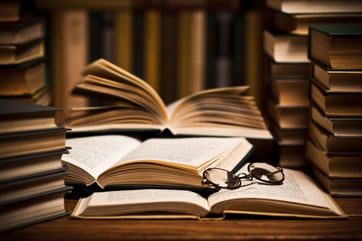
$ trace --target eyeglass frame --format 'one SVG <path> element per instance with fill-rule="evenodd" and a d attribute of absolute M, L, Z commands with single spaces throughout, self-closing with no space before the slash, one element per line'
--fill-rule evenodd
<path fill-rule="evenodd" d="M 202 184 L 206 184 L 211 185 L 216 188 L 231 189 L 235 189 L 253 184 L 253 182 L 243 185 L 242 184 L 242 180 L 245 180 L 252 181 L 253 179 L 254 178 L 261 182 L 263 182 L 259 184 L 280 185 L 284 182 L 285 178 L 285 175 L 282 168 L 281 167 L 264 162 L 250 162 L 247 168 L 248 169 L 248 173 L 241 173 L 237 174 L 225 169 L 216 167 L 212 167 L 207 169 L 203 172 L 203 177 Z M 276 169 L 276 171 L 268 173 L 268 175 L 276 174 L 277 173 L 281 173 L 282 177 L 280 180 L 274 181 L 269 181 L 261 179 L 259 176 L 253 175 L 252 170 L 251 168 L 253 164 L 266 164 Z M 219 170 L 223 171 L 227 174 L 233 176 L 233 180 L 237 178 L 239 184 L 234 186 L 230 186 L 231 185 L 227 184 L 228 186 L 223 186 L 217 183 L 212 182 L 207 176 L 207 172 L 210 170 Z"/>

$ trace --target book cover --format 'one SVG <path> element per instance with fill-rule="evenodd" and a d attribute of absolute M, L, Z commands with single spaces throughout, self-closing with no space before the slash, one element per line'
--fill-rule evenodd
<path fill-rule="evenodd" d="M 309 40 L 308 57 L 316 63 L 320 63 L 330 68 L 345 69 L 362 68 L 362 46 L 360 45 L 362 38 L 362 26 L 356 23 L 349 25 L 341 25 L 343 24 L 329 26 L 317 25 L 312 26 L 309 30 L 309 35 L 308 42 Z"/>

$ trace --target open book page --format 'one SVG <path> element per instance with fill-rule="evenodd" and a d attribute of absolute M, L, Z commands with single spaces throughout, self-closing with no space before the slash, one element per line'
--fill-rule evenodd
<path fill-rule="evenodd" d="M 103 59 L 98 59 L 100 60 L 95 61 L 86 67 L 83 72 L 84 75 L 90 75 L 97 76 L 104 79 L 108 80 L 108 86 L 113 87 L 115 92 L 117 89 L 121 95 L 117 95 L 122 99 L 122 92 L 126 96 L 135 96 L 139 101 L 140 99 L 149 100 L 147 105 L 145 104 L 146 109 L 151 106 L 151 111 L 158 114 L 163 120 L 167 120 L 166 108 L 163 101 L 155 90 L 145 81 L 115 65 L 110 62 Z M 134 98 L 125 98 L 131 100 Z"/>
<path fill-rule="evenodd" d="M 208 203 L 207 200 L 198 194 L 190 191 L 184 190 L 149 189 L 142 189 L 140 190 L 128 190 L 105 192 L 97 192 L 86 198 L 80 199 L 72 214 L 73 217 L 81 216 L 100 217 L 115 217 L 125 215 L 149 214 L 147 216 L 151 215 L 163 215 L 187 214 L 199 217 L 200 216 L 205 216 L 209 211 Z"/>
<path fill-rule="evenodd" d="M 274 139 L 265 124 L 265 123 L 254 97 L 246 94 L 249 87 L 245 86 L 224 87 L 199 91 L 181 99 L 166 108 L 165 104 L 153 88 L 145 81 L 115 65 L 103 59 L 99 59 L 85 67 L 83 81 L 76 85 L 74 93 L 87 96 L 88 98 L 101 101 L 92 102 L 102 106 L 93 106 L 82 108 L 72 107 L 72 111 L 78 111 L 74 118 L 67 120 L 67 125 L 75 132 L 97 131 L 104 130 L 157 130 L 164 134 L 170 132 L 174 135 L 213 136 L 239 136 L 269 140 Z"/>
<path fill-rule="evenodd" d="M 207 166 L 214 162 L 224 154 L 228 152 L 229 149 L 234 149 L 236 146 L 245 141 L 244 138 L 221 138 L 204 137 L 200 138 L 194 137 L 196 138 L 154 138 L 146 140 L 138 147 L 134 151 L 129 153 L 117 162 L 118 165 L 136 161 L 145 161 L 164 164 L 171 166 L 178 166 L 186 169 L 190 169 L 196 171 L 203 166 Z M 239 162 L 244 156 L 240 156 L 237 160 Z"/>
<path fill-rule="evenodd" d="M 173 134 L 189 134 L 210 135 L 211 132 L 214 135 L 222 135 L 239 136 L 244 136 L 260 138 L 271 138 L 271 135 L 267 129 L 263 118 L 254 98 L 243 94 L 250 88 L 247 86 L 234 86 L 200 91 L 189 96 L 183 98 L 167 106 L 169 118 L 168 127 Z"/>
<path fill-rule="evenodd" d="M 253 184 L 243 188 L 232 190 L 221 190 L 208 196 L 208 201 L 200 195 L 188 190 L 156 189 L 147 189 L 123 190 L 108 192 L 97 192 L 86 198 L 81 198 L 73 211 L 72 217 L 85 218 L 183 218 L 182 214 L 190 215 L 194 217 L 224 217 L 225 213 L 251 214 L 281 216 L 303 217 L 316 218 L 342 218 L 346 217 L 345 213 L 335 203 L 332 198 L 320 190 L 306 175 L 301 172 L 292 170 L 285 170 L 286 180 L 282 185 L 267 185 Z"/>
<path fill-rule="evenodd" d="M 332 198 L 317 186 L 309 176 L 300 171 L 288 169 L 284 169 L 285 179 L 282 185 L 273 185 L 253 184 L 233 190 L 222 190 L 209 196 L 209 205 L 218 212 L 223 212 L 225 209 L 245 211 L 249 213 L 253 212 L 258 213 L 269 212 L 289 214 L 292 210 L 300 216 L 307 215 L 325 215 L 344 216 L 343 211 L 337 206 Z M 260 202 L 262 199 L 263 203 Z"/>
<path fill-rule="evenodd" d="M 120 135 L 103 135 L 101 136 L 96 136 L 75 138 L 71 138 L 66 140 L 66 145 L 72 147 L 69 154 L 65 154 L 62 156 L 62 160 L 73 165 L 81 168 L 90 174 L 96 179 L 99 175 L 107 169 L 114 165 L 120 158 L 128 153 L 137 147 L 141 142 L 134 138 L 126 136 Z"/>

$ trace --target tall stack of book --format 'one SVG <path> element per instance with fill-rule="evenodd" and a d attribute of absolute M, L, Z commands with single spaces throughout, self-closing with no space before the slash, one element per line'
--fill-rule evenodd
<path fill-rule="evenodd" d="M 362 38 L 362 24 L 356 25 L 311 26 L 310 31 L 310 39 L 309 56 L 312 62 L 311 87 L 311 119 L 309 125 L 309 138 L 306 145 L 306 156 L 311 164 L 313 172 L 322 185 L 333 195 L 362 195 L 362 84 Z"/>
<path fill-rule="evenodd" d="M 308 77 L 310 65 L 307 56 L 307 35 L 303 34 L 297 35 L 289 31 L 280 31 L 275 25 L 277 24 L 273 24 L 263 31 L 264 50 L 267 56 L 267 73 L 265 82 L 268 86 L 267 108 L 267 113 L 270 120 L 270 128 L 277 142 L 277 161 L 280 166 L 298 168 L 304 166 L 304 141 L 307 130 L 307 117 L 309 102 L 308 95 L 308 87 L 309 81 Z M 272 16 L 281 13 L 275 10 L 270 10 Z"/>
<path fill-rule="evenodd" d="M 66 129 L 55 124 L 55 116 L 56 108 L 48 106 L 38 105 L 30 103 L 8 100 L 0 100 L 0 208 L 1 212 L 0 227 L 0 232 L 62 216 L 67 214 L 64 205 L 64 195 L 69 189 L 64 183 L 66 169 L 61 160 L 61 154 L 68 152 L 65 145 Z"/>
<path fill-rule="evenodd" d="M 289 167 L 300 168 L 308 166 L 304 157 L 305 149 L 305 141 L 308 130 L 309 106 L 309 81 L 310 61 L 307 54 L 308 48 L 308 27 L 314 24 L 350 23 L 362 20 L 362 12 L 356 13 L 356 9 L 362 9 L 362 2 L 353 0 L 343 1 L 316 1 L 294 0 L 267 0 L 266 4 L 269 9 L 272 20 L 270 25 L 264 32 L 264 50 L 270 59 L 268 65 L 269 72 L 266 82 L 266 91 L 269 96 L 267 109 L 271 120 L 270 126 L 272 131 L 278 142 L 278 160 L 280 165 Z"/>
<path fill-rule="evenodd" d="M 1 85 L 0 90 L 0 99 L 12 99 L 40 104 L 49 105 L 51 100 L 46 81 L 46 74 L 44 56 L 44 20 L 28 12 L 25 14 L 21 11 L 23 2 L 17 1 L 1 1 L 0 8 L 7 9 L 11 6 L 15 10 L 11 13 L 0 16 L 0 81 Z"/>

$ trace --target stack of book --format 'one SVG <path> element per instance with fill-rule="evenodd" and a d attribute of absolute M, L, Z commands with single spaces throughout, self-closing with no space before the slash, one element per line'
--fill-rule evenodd
<path fill-rule="evenodd" d="M 0 228 L 0 232 L 62 216 L 66 214 L 64 203 L 64 194 L 70 189 L 64 185 L 64 178 L 66 173 L 66 169 L 61 160 L 61 155 L 68 151 L 65 145 L 66 129 L 55 124 L 55 113 L 57 109 L 53 107 L 8 100 L 0 100 L 0 207 L 1 211 Z"/>
<path fill-rule="evenodd" d="M 50 104 L 50 95 L 46 83 L 46 73 L 44 57 L 44 20 L 33 15 L 29 14 L 25 15 L 20 13 L 21 2 L 10 3 L 9 0 L 1 3 L 2 7 L 6 9 L 11 5 L 18 10 L 10 14 L 5 18 L 0 18 L 0 74 L 1 78 L 0 99 L 13 99 L 40 104 L 46 105 Z"/>
<path fill-rule="evenodd" d="M 277 161 L 281 166 L 286 167 L 299 168 L 305 166 L 304 155 L 304 142 L 307 129 L 308 110 L 309 104 L 308 91 L 309 79 L 308 79 L 310 64 L 307 55 L 307 49 L 308 43 L 306 34 L 297 35 L 289 31 L 284 31 L 276 30 L 276 23 L 264 30 L 263 35 L 264 51 L 267 56 L 267 82 L 269 87 L 266 110 L 270 121 L 270 128 L 277 142 Z M 281 14 L 283 10 L 278 11 L 269 9 L 274 14 Z M 268 7 L 271 7 L 268 0 Z"/>
<path fill-rule="evenodd" d="M 304 157 L 305 149 L 305 140 L 308 132 L 309 88 L 309 83 L 310 61 L 308 58 L 308 27 L 314 24 L 350 23 L 362 20 L 362 13 L 354 13 L 357 9 L 361 9 L 362 2 L 350 0 L 348 1 L 333 1 L 333 3 L 326 1 L 282 0 L 267 0 L 266 4 L 269 9 L 272 20 L 263 34 L 264 40 L 264 49 L 269 58 L 267 80 L 268 104 L 267 108 L 271 121 L 270 126 L 273 133 L 278 142 L 278 161 L 281 166 L 297 168 L 306 167 L 306 162 Z"/>
<path fill-rule="evenodd" d="M 362 189 L 362 128 L 362 48 L 361 44 L 362 38 L 362 25 L 356 25 L 344 26 L 336 25 L 334 26 L 313 26 L 310 30 L 310 41 L 309 56 L 312 62 L 311 87 L 311 119 L 309 125 L 309 137 L 306 147 L 306 156 L 312 165 L 315 176 L 328 191 L 335 195 L 362 195 Z"/>

